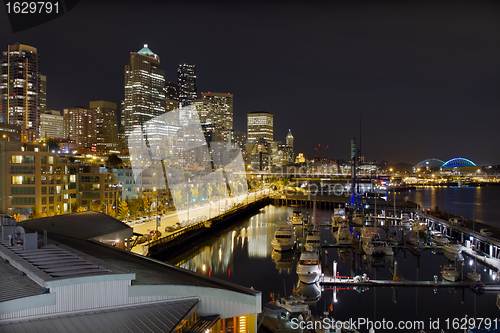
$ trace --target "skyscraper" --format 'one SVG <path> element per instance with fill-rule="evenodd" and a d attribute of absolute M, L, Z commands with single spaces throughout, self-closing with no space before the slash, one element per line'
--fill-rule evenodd
<path fill-rule="evenodd" d="M 214 93 L 210 92 L 206 93 L 202 92 L 201 94 L 205 105 L 208 109 L 208 113 L 206 117 L 206 122 L 210 122 L 211 124 L 216 126 L 220 126 L 228 130 L 233 130 L 233 94 L 227 93 Z"/>
<path fill-rule="evenodd" d="M 178 75 L 179 97 L 179 101 L 182 106 L 187 106 L 191 104 L 197 97 L 196 78 L 196 69 L 195 65 L 185 64 L 178 64 Z"/>
<path fill-rule="evenodd" d="M 40 75 L 40 115 L 45 113 L 45 112 L 47 109 L 47 83 L 46 76 L 44 75 Z"/>
<path fill-rule="evenodd" d="M 77 106 L 73 108 L 68 108 L 63 110 L 64 120 L 64 137 L 74 141 L 78 149 L 79 148 L 91 148 L 97 144 L 97 111 L 93 109 L 89 109 L 81 106 Z"/>
<path fill-rule="evenodd" d="M 25 44 L 17 43 L 18 44 L 8 46 L 8 51 L 4 51 L 1 64 L 0 90 L 1 110 L 1 122 L 18 125 L 25 130 L 30 130 L 37 133 L 35 136 L 39 136 L 40 116 L 41 62 L 41 58 L 36 48 Z"/>
<path fill-rule="evenodd" d="M 293 154 L 293 148 L 294 138 L 291 132 L 291 129 L 289 129 L 289 131 L 286 137 L 286 145 L 288 145 L 291 149 Z"/>
<path fill-rule="evenodd" d="M 130 53 L 130 64 L 125 66 L 125 98 L 122 105 L 122 125 L 127 136 L 132 132 L 135 126 L 141 126 L 149 120 L 165 112 L 165 84 L 164 71 L 161 69 L 159 56 L 155 54 L 149 49 L 146 43 L 140 51 Z"/>
<path fill-rule="evenodd" d="M 96 111 L 96 140 L 98 150 L 118 149 L 118 134 L 117 113 L 116 115 L 117 107 L 116 103 L 100 100 L 102 101 L 91 101 L 89 104 L 89 108 Z"/>
<path fill-rule="evenodd" d="M 273 115 L 267 112 L 261 111 L 258 111 L 247 114 L 247 143 L 256 143 L 261 137 L 267 144 L 273 142 Z"/>

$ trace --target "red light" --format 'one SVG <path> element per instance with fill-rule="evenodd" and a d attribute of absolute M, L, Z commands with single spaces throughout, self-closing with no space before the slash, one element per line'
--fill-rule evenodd
<path fill-rule="evenodd" d="M 228 275 L 230 278 L 230 268 L 228 268 Z"/>

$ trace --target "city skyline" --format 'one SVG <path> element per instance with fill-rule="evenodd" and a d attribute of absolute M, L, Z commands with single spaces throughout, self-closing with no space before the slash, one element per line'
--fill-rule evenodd
<path fill-rule="evenodd" d="M 234 129 L 244 132 L 247 112 L 264 111 L 274 115 L 276 140 L 284 140 L 290 127 L 295 137 L 295 153 L 302 152 L 309 158 L 313 158 L 317 144 L 331 147 L 321 154 L 331 158 L 348 158 L 350 138 L 359 136 L 360 117 L 362 130 L 362 153 L 366 159 L 414 163 L 433 157 L 445 160 L 458 156 L 468 158 L 480 165 L 500 164 L 500 154 L 495 136 L 500 98 L 497 96 L 500 48 L 497 44 L 500 26 L 496 19 L 500 7 L 492 2 L 448 4 L 442 2 L 408 5 L 380 2 L 363 6 L 315 3 L 308 5 L 298 3 L 282 6 L 271 4 L 227 6 L 223 3 L 203 4 L 195 2 L 160 5 L 149 3 L 147 12 L 135 9 L 132 2 L 116 3 L 80 2 L 72 11 L 53 21 L 15 34 L 11 32 L 5 10 L 0 11 L 0 39 L 2 51 L 19 40 L 37 49 L 42 58 L 42 74 L 47 76 L 47 107 L 59 111 L 96 100 L 105 100 L 120 103 L 123 98 L 123 69 L 131 52 L 135 52 L 147 43 L 161 59 L 166 82 L 177 82 L 177 65 L 187 63 L 196 65 L 198 98 L 208 91 L 234 94 Z M 180 31 L 170 29 L 187 18 L 172 15 L 157 25 L 155 18 L 164 14 L 190 9 L 189 23 Z M 151 24 L 148 32 L 122 25 L 132 19 Z M 80 24 L 90 18 L 95 22 L 91 26 Z M 100 20 L 111 13 L 115 14 L 108 20 Z"/>

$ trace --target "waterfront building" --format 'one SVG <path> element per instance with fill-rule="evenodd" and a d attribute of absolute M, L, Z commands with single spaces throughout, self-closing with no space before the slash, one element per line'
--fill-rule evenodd
<path fill-rule="evenodd" d="M 63 132 L 64 137 L 75 142 L 76 148 L 89 148 L 96 147 L 97 143 L 97 110 L 86 108 L 82 106 L 76 106 L 73 108 L 68 108 L 63 110 L 64 123 Z"/>
<path fill-rule="evenodd" d="M 46 151 L 43 145 L 15 142 L 0 141 L 0 176 L 0 198 L 0 211 L 5 214 L 16 210 L 22 214 L 38 213 L 48 215 L 58 212 L 66 212 L 70 209 L 64 196 L 66 187 L 71 177 L 68 173 L 68 163 L 63 159 L 58 157 L 57 154 Z"/>
<path fill-rule="evenodd" d="M 17 43 L 8 46 L 8 50 L 3 52 L 1 64 L 0 89 L 0 103 L 1 108 L 0 117 L 0 122 L 8 124 L 20 125 L 23 130 L 31 130 L 27 134 L 27 139 L 33 140 L 39 137 L 41 98 L 41 58 L 36 48 L 25 44 Z"/>
<path fill-rule="evenodd" d="M 137 327 L 150 332 L 200 332 L 203 326 L 203 332 L 244 332 L 255 333 L 257 329 L 257 314 L 262 311 L 262 294 L 258 291 L 212 278 L 123 250 L 134 238 L 133 229 L 111 217 L 95 212 L 83 212 L 26 221 L 21 224 L 26 231 L 26 244 L 37 257 L 43 259 L 47 250 L 60 254 L 64 270 L 60 265 L 36 266 L 33 258 L 16 253 L 14 248 L 0 246 L 0 256 L 5 263 L 2 272 L 4 279 L 17 282 L 10 285 L 10 293 L 0 295 L 0 320 L 5 330 L 23 326 L 26 331 L 41 331 L 49 324 L 53 332 L 63 332 L 65 327 L 85 327 L 85 331 L 100 331 L 106 324 L 106 330 L 118 330 L 137 331 Z M 46 229 L 48 236 L 39 250 L 34 232 L 42 235 Z M 14 228 L 6 225 L 5 232 L 13 233 Z M 78 312 L 76 316 L 67 314 Z"/>
<path fill-rule="evenodd" d="M 40 115 L 40 138 L 48 138 L 52 137 L 62 139 L 60 138 L 65 138 L 64 133 L 64 118 L 60 111 L 52 110 L 48 109 Z"/>
<path fill-rule="evenodd" d="M 192 102 L 197 99 L 196 74 L 196 67 L 192 64 L 188 64 L 184 63 L 178 65 L 178 75 L 179 97 L 179 101 L 182 106 L 186 106 L 191 105 Z"/>
<path fill-rule="evenodd" d="M 166 112 L 165 95 L 165 86 L 164 71 L 161 69 L 159 56 L 153 53 L 145 43 L 143 48 L 137 52 L 130 52 L 130 63 L 125 66 L 125 97 L 122 104 L 122 119 L 121 123 L 124 128 L 125 134 L 128 137 L 135 127 L 141 127 L 145 123 Z M 158 136 L 161 132 L 161 124 L 156 124 L 150 123 L 157 128 L 149 130 L 152 136 Z"/>
<path fill-rule="evenodd" d="M 209 92 L 207 93 L 201 92 L 202 98 L 206 103 L 206 106 L 208 110 L 206 117 L 206 122 L 210 123 L 216 126 L 220 126 L 228 130 L 233 130 L 233 94 L 227 93 L 223 93 Z"/>
<path fill-rule="evenodd" d="M 96 142 L 97 150 L 113 150 L 118 148 L 118 134 L 117 111 L 117 107 L 116 103 L 102 100 L 100 101 L 91 101 L 89 104 L 89 108 L 96 111 Z"/>

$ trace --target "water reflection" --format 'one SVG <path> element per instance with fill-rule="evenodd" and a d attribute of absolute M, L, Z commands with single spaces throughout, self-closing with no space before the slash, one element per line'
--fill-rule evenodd
<path fill-rule="evenodd" d="M 393 320 L 410 320 L 434 318 L 458 318 L 475 311 L 483 316 L 496 317 L 498 310 L 495 304 L 496 294 L 485 293 L 477 297 L 469 288 L 459 288 L 449 291 L 445 289 L 429 287 L 400 287 L 396 289 L 389 287 L 371 287 L 367 289 L 342 288 L 325 285 L 322 293 L 320 284 L 305 285 L 297 283 L 298 277 L 295 270 L 297 255 L 294 251 L 284 252 L 274 252 L 271 245 L 277 221 L 290 215 L 297 208 L 268 206 L 261 212 L 242 221 L 232 229 L 206 240 L 195 250 L 186 254 L 177 264 L 185 268 L 261 291 L 263 303 L 286 296 L 296 295 L 307 300 L 312 315 L 323 316 L 325 312 L 337 319 L 344 320 L 351 318 L 385 318 Z M 340 276 L 354 276 L 366 273 L 371 280 L 392 280 L 395 262 L 401 278 L 413 281 L 433 281 L 436 274 L 441 281 L 441 266 L 449 264 L 451 259 L 457 262 L 461 275 L 463 270 L 465 276 L 475 270 L 480 274 L 483 281 L 490 282 L 497 278 L 493 271 L 467 256 L 448 258 L 440 247 L 426 247 L 417 252 L 401 246 L 394 247 L 394 256 L 365 256 L 357 246 L 336 248 L 331 227 L 320 227 L 323 245 L 330 246 L 323 248 L 321 260 L 324 268 L 328 267 L 331 275 L 334 261 Z M 317 224 L 330 224 L 332 211 L 317 210 Z M 296 234 L 300 237 L 302 234 L 299 229 Z M 386 235 L 390 237 L 390 232 L 386 229 Z M 304 214 L 311 211 L 303 209 Z"/>

